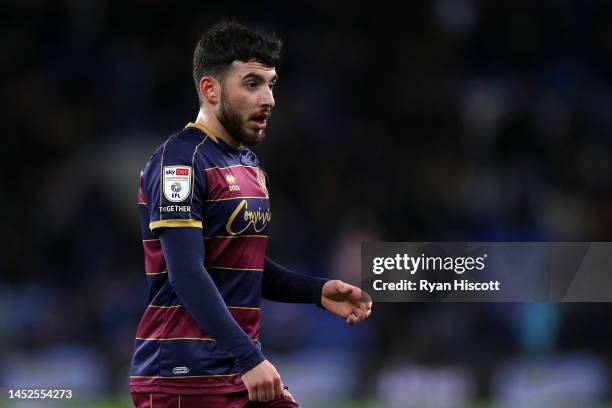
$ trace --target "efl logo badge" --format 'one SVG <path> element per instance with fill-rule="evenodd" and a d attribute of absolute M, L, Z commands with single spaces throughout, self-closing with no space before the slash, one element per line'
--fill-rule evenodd
<path fill-rule="evenodd" d="M 184 200 L 189 196 L 191 187 L 191 166 L 163 166 L 163 189 L 165 198 L 172 202 L 179 202 Z"/>

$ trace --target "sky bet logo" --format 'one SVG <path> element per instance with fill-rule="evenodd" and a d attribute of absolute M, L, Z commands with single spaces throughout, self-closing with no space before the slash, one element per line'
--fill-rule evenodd
<path fill-rule="evenodd" d="M 174 175 L 179 176 L 188 176 L 189 174 L 189 169 L 185 168 L 178 168 L 176 169 L 166 169 L 166 173 L 165 174 L 170 176 Z"/>

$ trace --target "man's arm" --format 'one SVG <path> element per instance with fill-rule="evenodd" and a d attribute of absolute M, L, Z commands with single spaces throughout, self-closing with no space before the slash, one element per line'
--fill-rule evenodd
<path fill-rule="evenodd" d="M 265 299 L 288 303 L 314 303 L 321 307 L 321 301 L 322 287 L 328 280 L 326 279 L 293 272 L 279 265 L 268 257 L 265 257 L 262 286 L 262 295 Z"/>
<path fill-rule="evenodd" d="M 344 319 L 350 325 L 359 323 L 366 319 L 371 313 L 372 304 L 370 296 L 359 288 L 338 280 L 330 280 L 297 273 L 287 270 L 266 256 L 264 265 L 262 289 L 262 296 L 269 300 L 291 303 L 313 303 L 335 315 Z"/>
<path fill-rule="evenodd" d="M 163 228 L 159 234 L 168 270 L 168 275 L 170 283 L 188 312 L 206 332 L 212 336 L 221 348 L 236 356 L 240 373 L 252 399 L 266 400 L 282 394 L 282 383 L 276 370 L 265 358 L 252 341 L 237 323 L 229 311 L 214 282 L 204 267 L 204 242 L 201 229 L 196 228 Z"/>

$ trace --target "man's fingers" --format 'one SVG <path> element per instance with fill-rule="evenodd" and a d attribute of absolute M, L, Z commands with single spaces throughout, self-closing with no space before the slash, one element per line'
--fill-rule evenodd
<path fill-rule="evenodd" d="M 248 386 L 247 388 L 248 392 L 249 400 L 252 401 L 257 401 L 257 388 L 252 386 Z"/>
<path fill-rule="evenodd" d="M 370 312 L 366 312 L 364 311 L 360 308 L 354 308 L 352 312 L 347 318 L 346 320 L 347 324 L 351 325 L 359 323 L 363 321 L 369 316 Z"/>
<path fill-rule="evenodd" d="M 369 294 L 361 289 L 361 288 L 354 286 L 353 287 L 353 293 L 352 291 L 351 297 L 353 300 L 355 304 L 360 304 L 358 305 L 364 304 L 368 309 L 371 308 L 372 302 L 372 300 Z"/>
<path fill-rule="evenodd" d="M 276 377 L 274 380 L 274 399 L 277 399 L 282 397 L 283 391 L 283 384 L 281 379 L 279 378 L 281 377 Z"/>
<path fill-rule="evenodd" d="M 272 382 L 270 382 L 266 384 L 265 401 L 271 401 L 275 399 L 275 390 L 274 383 Z"/>
<path fill-rule="evenodd" d="M 372 305 L 372 299 L 370 295 L 365 291 L 360 289 L 360 300 L 366 305 L 368 309 L 371 309 Z"/>
<path fill-rule="evenodd" d="M 362 321 L 362 319 L 353 313 L 346 320 L 349 325 L 353 325 L 361 321 Z"/>
<path fill-rule="evenodd" d="M 353 310 L 353 314 L 358 317 L 358 318 L 363 319 L 366 317 L 366 312 L 360 308 L 356 308 Z"/>
<path fill-rule="evenodd" d="M 361 298 L 361 289 L 357 287 L 352 285 L 346 284 L 350 289 L 350 290 L 351 291 L 346 293 L 350 293 L 350 297 L 352 301 L 359 301 Z"/>
<path fill-rule="evenodd" d="M 272 381 L 268 382 L 263 386 L 264 390 L 265 399 L 259 401 L 269 402 L 282 397 L 283 390 L 283 386 L 280 377 L 275 376 Z"/>
<path fill-rule="evenodd" d="M 348 294 L 352 292 L 353 291 L 353 287 L 343 282 L 339 282 L 337 286 L 336 287 L 337 292 L 343 294 Z"/>
<path fill-rule="evenodd" d="M 257 399 L 255 400 L 263 402 L 267 400 L 266 393 L 266 388 L 265 383 L 261 382 L 263 383 L 259 383 L 257 387 Z"/>
<path fill-rule="evenodd" d="M 247 388 L 250 401 L 254 401 L 267 402 L 275 400 L 278 396 L 282 395 L 282 381 L 274 366 L 266 360 L 253 368 L 242 376 L 243 381 Z"/>

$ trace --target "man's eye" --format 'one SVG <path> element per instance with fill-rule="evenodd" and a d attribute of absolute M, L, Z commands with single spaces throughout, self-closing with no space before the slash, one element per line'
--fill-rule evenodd
<path fill-rule="evenodd" d="M 245 85 L 247 85 L 247 87 L 252 89 L 256 87 L 257 86 L 255 82 L 249 82 Z"/>

